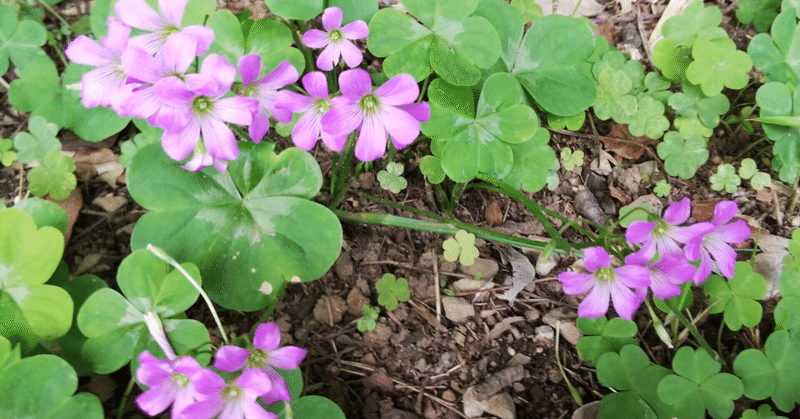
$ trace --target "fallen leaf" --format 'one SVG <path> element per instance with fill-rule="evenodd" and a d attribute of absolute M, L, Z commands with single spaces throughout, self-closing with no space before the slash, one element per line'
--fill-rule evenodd
<path fill-rule="evenodd" d="M 105 211 L 110 213 L 115 211 L 124 205 L 128 203 L 127 197 L 119 196 L 110 195 L 95 198 L 92 202 L 93 205 L 96 205 L 104 209 Z"/>
<path fill-rule="evenodd" d="M 599 154 L 597 158 L 593 159 L 590 165 L 590 169 L 596 173 L 604 176 L 608 176 L 613 171 L 612 165 L 617 166 L 617 161 L 609 153 L 602 149 L 599 149 Z"/>
<path fill-rule="evenodd" d="M 613 185 L 609 185 L 609 194 L 614 198 L 621 202 L 621 203 L 626 204 L 630 202 L 631 198 L 626 194 L 624 190 Z"/>
<path fill-rule="evenodd" d="M 604 10 L 605 6 L 594 0 L 561 0 L 557 1 L 557 9 L 553 12 L 553 0 L 541 0 L 536 2 L 542 9 L 544 15 L 557 14 L 569 16 L 573 16 L 573 11 L 575 17 L 590 17 L 595 16 Z M 578 7 L 576 12 L 575 10 L 577 5 Z"/>
<path fill-rule="evenodd" d="M 645 146 L 652 146 L 656 142 L 647 136 L 635 137 L 629 133 L 627 126 L 616 123 L 612 123 L 610 133 L 606 136 L 598 138 L 605 144 L 606 149 L 614 153 L 623 158 L 634 160 L 638 159 L 645 152 Z"/>
<path fill-rule="evenodd" d="M 61 207 L 66 213 L 68 217 L 68 225 L 64 234 L 65 244 L 69 242 L 75 224 L 83 204 L 83 200 L 81 192 L 79 189 L 74 189 L 66 199 L 62 200 L 55 200 L 48 196 L 46 198 L 47 200 L 52 202 Z"/>
<path fill-rule="evenodd" d="M 509 259 L 512 269 L 511 288 L 505 291 L 502 295 L 498 295 L 498 298 L 509 301 L 509 303 L 513 303 L 518 295 L 535 277 L 536 272 L 534 267 L 526 256 L 509 247 L 507 250 Z"/>
<path fill-rule="evenodd" d="M 692 201 L 692 217 L 698 222 L 710 221 L 713 217 L 716 204 L 719 201 L 698 201 Z"/>
<path fill-rule="evenodd" d="M 769 188 L 765 188 L 756 192 L 756 196 L 755 196 L 758 201 L 764 203 L 770 203 L 772 200 L 772 193 L 770 189 Z"/>
<path fill-rule="evenodd" d="M 116 188 L 116 183 L 119 176 L 124 172 L 124 168 L 119 162 L 119 156 L 115 154 L 108 148 L 93 150 L 80 150 L 75 152 L 72 157 L 76 165 L 76 174 L 83 179 L 88 179 L 97 176 L 111 186 Z"/>
<path fill-rule="evenodd" d="M 486 207 L 485 212 L 485 219 L 490 226 L 502 224 L 503 220 L 503 214 L 502 210 L 497 202 L 493 201 Z"/>
<path fill-rule="evenodd" d="M 615 45 L 615 34 L 616 30 L 614 22 L 610 19 L 603 19 L 599 24 L 595 25 L 594 34 L 605 38 L 609 45 Z"/>
<path fill-rule="evenodd" d="M 632 0 L 617 0 L 620 5 L 620 10 L 619 14 L 623 14 L 622 15 L 631 13 L 633 10 L 632 4 L 633 4 Z"/>

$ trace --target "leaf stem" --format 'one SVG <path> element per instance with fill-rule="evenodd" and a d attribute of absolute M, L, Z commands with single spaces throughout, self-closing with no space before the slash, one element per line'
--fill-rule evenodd
<path fill-rule="evenodd" d="M 129 382 L 123 395 L 119 406 L 117 412 L 116 419 L 122 419 L 124 412 L 125 407 L 128 398 L 131 392 L 135 382 L 135 377 L 132 377 Z"/>
<path fill-rule="evenodd" d="M 676 316 L 696 339 L 698 344 L 705 349 L 710 356 L 716 361 L 724 365 L 725 363 L 718 353 L 711 347 L 696 327 L 679 309 L 678 304 L 670 299 L 665 300 L 665 301 Z"/>
<path fill-rule="evenodd" d="M 38 3 L 45 9 L 54 16 L 65 25 L 69 27 L 70 25 L 68 21 L 67 21 L 49 5 L 42 0 L 38 0 Z"/>
<path fill-rule="evenodd" d="M 795 206 L 797 202 L 798 196 L 797 191 L 798 185 L 800 182 L 800 170 L 798 170 L 798 173 L 792 185 L 792 192 L 790 201 L 787 207 L 787 212 L 790 212 Z"/>

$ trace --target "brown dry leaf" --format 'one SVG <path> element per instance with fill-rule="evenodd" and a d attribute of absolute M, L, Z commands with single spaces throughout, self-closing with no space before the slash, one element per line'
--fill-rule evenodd
<path fill-rule="evenodd" d="M 645 136 L 637 137 L 632 136 L 625 125 L 616 123 L 612 123 L 610 133 L 604 137 L 599 137 L 609 151 L 613 152 L 622 158 L 634 160 L 638 159 L 645 151 L 645 146 L 652 146 L 656 141 Z"/>
<path fill-rule="evenodd" d="M 502 224 L 503 220 L 503 214 L 502 210 L 497 202 L 493 201 L 486 207 L 485 212 L 485 219 L 489 225 L 493 226 L 494 225 Z"/>
<path fill-rule="evenodd" d="M 614 165 L 615 167 L 618 163 L 611 154 L 600 148 L 598 157 L 593 160 L 590 164 L 590 169 L 596 173 L 600 175 L 607 176 L 612 172 Z"/>
<path fill-rule="evenodd" d="M 609 45 L 615 45 L 615 35 L 616 29 L 614 24 L 611 19 L 603 19 L 600 23 L 596 25 L 594 30 L 594 34 L 605 38 Z"/>
<path fill-rule="evenodd" d="M 609 194 L 614 198 L 624 204 L 628 204 L 632 199 L 626 194 L 624 190 L 613 185 L 609 185 Z"/>
<path fill-rule="evenodd" d="M 93 200 L 92 204 L 100 207 L 107 212 L 111 213 L 115 211 L 124 205 L 128 203 L 127 197 L 119 196 L 114 196 L 113 194 L 109 194 L 102 197 L 98 197 Z"/>
<path fill-rule="evenodd" d="M 124 168 L 119 162 L 119 156 L 115 154 L 108 148 L 93 150 L 82 150 L 76 151 L 72 157 L 76 165 L 76 172 L 79 177 L 86 179 L 97 176 L 111 186 L 116 188 L 116 183 L 119 176 L 124 172 Z"/>
<path fill-rule="evenodd" d="M 617 0 L 617 1 L 620 5 L 621 11 L 620 9 L 620 14 L 623 15 L 631 13 L 633 10 L 633 6 L 632 8 L 633 1 L 631 0 Z"/>
<path fill-rule="evenodd" d="M 698 222 L 710 221 L 713 217 L 716 204 L 719 201 L 692 201 L 692 217 Z"/>
<path fill-rule="evenodd" d="M 79 189 L 74 189 L 66 199 L 58 201 L 53 199 L 48 195 L 46 199 L 60 206 L 66 213 L 68 217 L 68 225 L 64 234 L 65 244 L 68 243 L 72 233 L 73 228 L 83 204 L 83 199 Z"/>
<path fill-rule="evenodd" d="M 756 196 L 755 196 L 757 200 L 763 203 L 770 203 L 772 200 L 772 194 L 770 189 L 768 188 L 764 188 L 756 192 Z"/>

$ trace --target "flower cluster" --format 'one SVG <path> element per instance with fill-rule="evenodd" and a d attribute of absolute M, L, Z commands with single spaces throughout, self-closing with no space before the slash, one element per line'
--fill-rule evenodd
<path fill-rule="evenodd" d="M 285 381 L 275 368 L 286 370 L 295 369 L 306 355 L 306 350 L 292 346 L 279 347 L 281 330 L 273 323 L 266 323 L 258 326 L 253 341 L 253 348 L 247 349 L 234 346 L 224 346 L 217 350 L 213 367 L 217 370 L 230 373 L 239 373 L 228 382 L 212 369 L 201 367 L 192 356 L 183 356 L 173 360 L 158 359 L 145 350 L 138 358 L 141 364 L 136 373 L 137 380 L 149 388 L 135 399 L 140 409 L 152 417 L 172 406 L 171 419 L 209 419 L 219 414 L 219 418 L 236 419 L 276 418 L 274 414 L 268 412 L 259 405 L 257 399 L 268 405 L 281 401 L 292 400 Z M 165 352 L 172 351 L 167 342 Z M 159 342 L 163 349 L 164 343 Z"/>
<path fill-rule="evenodd" d="M 640 249 L 625 258 L 625 266 L 613 267 L 610 255 L 601 247 L 591 247 L 584 250 L 584 264 L 589 273 L 565 272 L 557 276 L 563 285 L 564 292 L 571 295 L 588 293 L 579 306 L 578 314 L 582 317 L 599 317 L 606 314 L 610 300 L 620 317 L 630 320 L 647 294 L 649 288 L 655 296 L 661 299 L 668 299 L 681 293 L 680 284 L 692 281 L 698 285 L 707 279 L 712 271 L 728 278 L 733 277 L 737 254 L 731 245 L 745 241 L 751 232 L 744 219 L 733 220 L 739 208 L 733 201 L 722 201 L 717 203 L 712 221 L 683 226 L 691 216 L 691 201 L 687 198 L 668 206 L 659 221 L 632 221 L 626 232 L 626 241 L 640 245 Z"/>

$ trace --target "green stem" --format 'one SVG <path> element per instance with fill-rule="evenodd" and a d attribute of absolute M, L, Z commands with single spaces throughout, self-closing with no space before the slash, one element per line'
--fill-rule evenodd
<path fill-rule="evenodd" d="M 347 181 L 332 199 L 329 205 L 330 209 L 336 208 L 343 198 L 346 192 L 350 189 L 360 173 L 362 172 L 363 168 L 363 162 L 359 162 L 356 166 L 355 174 Z"/>
<path fill-rule="evenodd" d="M 441 183 L 437 184 L 431 184 L 436 201 L 437 207 L 443 210 L 449 205 L 449 200 L 445 191 Z"/>
<path fill-rule="evenodd" d="M 466 191 L 468 183 L 458 183 L 454 185 L 454 186 L 451 192 L 451 196 L 445 211 L 448 215 L 452 215 L 458 200 L 463 194 Z"/>
<path fill-rule="evenodd" d="M 135 379 L 136 378 L 132 377 L 128 384 L 124 393 L 120 404 L 117 411 L 117 416 L 116 414 L 117 419 L 122 419 L 126 403 L 129 396 L 135 383 Z"/>
<path fill-rule="evenodd" d="M 791 197 L 787 210 L 790 213 L 795 206 L 796 205 L 798 196 L 797 191 L 798 184 L 800 183 L 800 170 L 798 170 L 798 173 L 796 177 L 792 186 L 792 190 Z"/>
<path fill-rule="evenodd" d="M 311 52 L 302 42 L 299 35 L 296 27 L 290 22 L 282 18 L 280 20 L 290 31 L 292 35 L 295 45 L 302 53 L 305 59 L 306 73 L 314 71 L 314 61 L 312 58 Z M 302 32 L 305 33 L 306 26 L 304 21 L 298 21 L 298 24 Z"/>
<path fill-rule="evenodd" d="M 679 309 L 678 304 L 670 299 L 665 300 L 665 301 L 676 316 L 684 325 L 696 339 L 698 344 L 716 361 L 724 365 L 724 360 L 719 355 L 709 344 L 700 333 L 696 327 Z"/>
<path fill-rule="evenodd" d="M 67 21 L 49 5 L 42 0 L 38 0 L 38 3 L 45 9 L 54 16 L 65 25 L 69 27 L 70 25 L 68 21 Z"/>
<path fill-rule="evenodd" d="M 426 92 L 431 79 L 431 76 L 427 76 L 429 77 L 426 77 L 423 83 L 423 85 L 416 103 L 420 103 L 422 100 Z"/>

